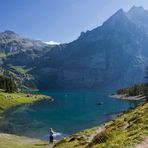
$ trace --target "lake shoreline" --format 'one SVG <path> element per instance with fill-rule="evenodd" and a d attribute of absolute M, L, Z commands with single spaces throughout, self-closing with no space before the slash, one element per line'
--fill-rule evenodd
<path fill-rule="evenodd" d="M 38 121 L 40 126 L 41 129 L 37 128 L 36 130 L 39 130 L 38 134 L 44 130 L 45 134 L 49 127 L 51 127 L 58 131 L 61 131 L 62 133 L 71 134 L 75 133 L 75 125 L 76 126 L 78 130 L 76 130 L 76 133 L 77 132 L 84 129 L 83 126 L 87 126 L 84 128 L 87 128 L 95 126 L 101 123 L 103 123 L 109 120 L 128 109 L 132 108 L 138 104 L 134 103 L 136 104 L 131 104 L 128 102 L 119 101 L 114 99 L 109 98 L 108 95 L 114 92 L 109 91 L 103 92 L 94 91 L 92 93 L 91 91 L 86 93 L 82 92 L 76 92 L 78 93 L 73 92 L 69 93 L 62 92 L 54 93 L 56 92 L 51 93 L 47 92 L 39 92 L 39 93 L 44 95 L 51 96 L 56 99 L 54 103 L 51 103 L 43 99 L 42 100 L 38 100 L 34 102 L 32 102 L 36 104 L 29 103 L 29 105 L 23 104 L 21 104 L 18 106 L 15 105 L 14 107 L 7 110 L 4 114 L 6 113 L 8 122 L 9 122 L 9 117 L 11 118 L 11 122 L 12 126 L 19 128 L 19 122 L 21 121 L 16 122 L 19 115 L 21 118 L 21 114 L 25 113 L 26 115 L 24 121 L 28 121 L 21 129 L 22 131 L 25 126 L 31 128 L 30 124 L 31 125 L 33 121 L 34 122 L 30 116 L 34 116 L 32 117 L 38 120 L 34 123 L 34 126 L 38 124 Z M 82 121 L 80 125 L 79 126 L 73 123 L 73 120 L 75 123 L 75 116 L 76 114 L 81 121 Z M 64 121 L 58 121 L 54 119 L 58 114 L 59 118 L 63 117 L 65 117 L 61 119 L 66 120 Z M 80 112 L 87 112 L 87 117 L 83 118 L 83 113 L 81 116 Z M 68 124 L 65 121 L 70 119 L 70 125 L 72 127 L 67 129 Z M 112 102 L 116 104 L 117 103 L 118 105 L 116 107 L 108 105 L 112 103 Z M 91 111 L 92 115 L 90 114 L 90 106 L 95 108 Z M 32 134 L 30 130 L 26 131 L 26 135 L 30 133 Z M 61 126 L 60 122 L 63 122 L 66 124 Z M 102 104 L 98 106 L 98 102 L 102 102 Z M 98 109 L 102 109 L 100 113 L 98 113 Z M 86 124 L 86 122 L 88 122 L 88 118 L 92 120 Z M 77 110 L 76 111 L 74 106 L 78 106 Z M 67 130 L 63 131 L 62 132 L 63 128 L 63 126 Z M 43 113 L 44 114 L 46 115 L 42 118 Z M 27 99 L 30 101 L 31 97 Z M 79 100 L 79 101 L 75 99 L 76 98 L 80 99 Z M 13 126 L 13 122 L 14 120 L 15 124 Z M 40 124 L 42 121 L 44 125 Z M 31 96 L 36 96 L 36 94 L 35 94 Z M 14 111 L 16 107 L 17 111 Z M 74 112 L 73 114 L 73 110 L 75 110 L 75 114 Z M 2 120 L 4 120 L 5 116 L 4 116 Z M 42 127 L 46 128 L 42 130 Z M 43 135 L 39 134 L 37 135 L 41 136 Z M 63 107 L 64 109 L 66 111 L 63 111 Z M 17 117 L 14 115 L 17 114 Z M 50 120 L 47 119 L 50 117 Z M 32 93 L 30 92 L 30 94 L 34 94 Z M 11 127 L 10 130 L 12 129 Z"/>
<path fill-rule="evenodd" d="M 109 95 L 110 98 L 112 98 L 124 100 L 137 101 L 145 101 L 146 99 L 146 97 L 144 96 L 139 96 L 141 95 L 137 96 L 129 96 L 126 94 L 112 94 L 114 95 Z"/>
<path fill-rule="evenodd" d="M 62 148 L 69 147 L 75 147 L 80 146 L 81 148 L 81 143 L 87 147 L 91 147 L 95 146 L 99 147 L 109 144 L 113 147 L 114 147 L 118 146 L 115 144 L 117 143 L 124 147 L 130 146 L 132 144 L 133 146 L 137 144 L 138 142 L 138 137 L 139 139 L 141 135 L 139 134 L 137 134 L 141 132 L 141 129 L 143 130 L 142 132 L 145 133 L 146 133 L 147 129 L 146 128 L 146 118 L 143 117 L 147 117 L 145 113 L 147 109 L 148 105 L 148 103 L 147 102 L 143 102 L 135 108 L 122 113 L 115 118 L 107 122 L 101 126 L 101 125 L 97 127 L 87 129 L 80 132 L 62 140 L 57 142 L 57 143 L 53 146 Z M 134 119 L 133 117 L 136 113 L 140 120 L 139 122 L 139 119 L 136 123 L 130 124 L 129 125 L 129 121 L 135 121 L 135 117 Z M 101 143 L 99 143 L 101 139 L 108 137 L 108 136 L 112 136 L 114 138 L 110 138 L 104 139 L 106 140 Z M 137 131 L 136 136 L 137 141 L 135 143 L 135 138 L 133 133 L 136 129 Z M 139 140 L 142 141 L 147 137 L 147 134 L 143 134 L 143 137 Z M 125 136 L 125 134 L 126 132 L 126 135 L 130 135 L 130 142 L 127 136 Z M 114 129 L 119 129 L 118 128 L 122 131 L 120 131 Z M 143 128 L 137 128 L 140 126 Z M 115 137 L 118 135 L 118 138 Z M 137 127 L 135 130 L 135 126 Z M 140 117 L 142 116 L 143 118 Z M 103 143 L 104 145 L 101 144 Z M 142 121 L 142 125 L 141 123 Z M 127 143 L 128 141 L 128 145 Z"/>
<path fill-rule="evenodd" d="M 93 142 L 95 137 L 107 130 L 108 128 L 109 127 L 114 126 L 119 124 L 115 124 L 116 121 L 120 121 L 118 119 L 125 118 L 123 117 L 128 115 L 126 114 L 130 114 L 135 112 L 135 110 L 139 111 L 140 106 L 142 107 L 145 106 L 146 102 L 145 104 L 138 105 L 135 109 L 131 109 L 125 112 L 123 112 L 117 115 L 117 117 L 116 117 L 111 120 L 107 121 L 103 124 L 101 124 L 97 126 L 83 130 L 75 134 L 73 134 L 68 137 L 61 139 L 63 140 L 58 140 L 52 145 L 48 144 L 48 142 L 43 140 L 32 138 L 25 137 L 23 136 L 19 136 L 7 134 L 0 133 L 0 138 L 5 138 L 4 140 L 9 138 L 9 141 L 13 141 L 13 138 L 17 139 L 19 141 L 21 140 L 22 143 L 20 144 L 27 146 L 25 145 L 35 147 L 41 145 L 45 147 L 48 146 L 54 146 L 56 147 L 61 146 L 63 148 L 66 146 L 64 145 L 73 146 L 73 143 L 74 145 L 76 140 L 76 142 L 79 141 L 84 143 L 82 144 L 89 145 Z M 129 116 L 130 118 L 130 115 Z"/>
<path fill-rule="evenodd" d="M 52 102 L 55 100 L 50 96 L 39 94 L 35 95 L 37 94 L 32 94 L 30 95 L 29 93 L 30 96 L 27 95 L 29 94 L 19 93 L 10 93 L 0 92 L 1 97 L 0 98 L 0 117 L 1 119 L 4 112 L 12 107 L 18 106 L 19 105 L 23 105 L 32 104 L 42 101 L 47 101 Z"/>

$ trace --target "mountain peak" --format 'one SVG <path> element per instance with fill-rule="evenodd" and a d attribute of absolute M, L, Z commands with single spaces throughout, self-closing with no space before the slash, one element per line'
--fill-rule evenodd
<path fill-rule="evenodd" d="M 126 14 L 129 20 L 131 21 L 139 27 L 142 28 L 147 32 L 148 32 L 148 11 L 144 9 L 144 8 L 140 6 L 140 7 L 133 6 Z"/>
<path fill-rule="evenodd" d="M 118 10 L 115 14 L 125 13 L 124 12 L 124 10 L 122 8 Z"/>
<path fill-rule="evenodd" d="M 133 6 L 128 12 L 128 13 L 132 13 L 142 11 L 147 11 L 141 6 Z"/>
<path fill-rule="evenodd" d="M 4 33 L 13 34 L 15 34 L 15 32 L 10 30 L 5 30 Z"/>
<path fill-rule="evenodd" d="M 16 33 L 10 30 L 5 30 L 5 31 L 0 33 L 1 37 L 15 38 L 20 38 L 20 36 Z"/>
<path fill-rule="evenodd" d="M 2 32 L 3 34 L 12 35 L 16 35 L 18 34 L 13 31 L 9 30 L 4 30 L 6 31 Z"/>
<path fill-rule="evenodd" d="M 123 9 L 119 9 L 116 13 L 111 16 L 107 21 L 103 23 L 103 26 L 109 26 L 107 25 L 112 26 L 117 26 L 115 24 L 119 23 L 120 24 L 121 23 L 122 25 L 122 22 L 127 20 L 126 14 Z"/>
<path fill-rule="evenodd" d="M 142 17 L 142 18 L 146 16 L 147 14 L 148 16 L 148 11 L 146 10 L 141 6 L 138 7 L 134 6 L 127 12 L 128 17 L 129 16 L 133 16 L 131 17 L 135 16 L 135 18 L 138 17 Z"/>
<path fill-rule="evenodd" d="M 123 9 L 119 9 L 116 13 L 111 16 L 111 18 L 116 17 L 126 16 L 125 15 L 125 13 Z"/>

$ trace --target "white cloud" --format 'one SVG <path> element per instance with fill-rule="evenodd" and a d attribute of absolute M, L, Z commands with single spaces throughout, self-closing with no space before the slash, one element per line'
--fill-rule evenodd
<path fill-rule="evenodd" d="M 47 42 L 43 42 L 49 45 L 59 45 L 60 43 L 53 41 L 49 41 Z"/>

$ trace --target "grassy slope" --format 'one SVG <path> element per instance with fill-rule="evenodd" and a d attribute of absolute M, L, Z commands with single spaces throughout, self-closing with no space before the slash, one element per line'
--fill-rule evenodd
<path fill-rule="evenodd" d="M 131 147 L 143 139 L 148 136 L 148 103 L 145 103 L 126 113 L 121 115 L 115 119 L 105 124 L 105 128 L 94 136 L 90 142 L 89 143 L 87 139 L 93 134 L 96 132 L 97 128 L 89 129 L 65 139 L 64 139 L 56 144 L 56 147 L 61 148 L 69 148 L 73 147 L 82 148 L 87 147 L 106 148 L 129 148 Z"/>
<path fill-rule="evenodd" d="M 47 142 L 42 141 L 35 139 L 33 139 L 25 137 L 18 136 L 7 134 L 1 134 L 0 132 L 0 148 L 44 148 L 48 145 L 49 148 L 51 146 L 47 144 L 49 143 Z"/>
<path fill-rule="evenodd" d="M 27 97 L 26 94 L 20 93 L 6 93 L 1 90 L 0 91 L 0 113 L 1 113 L 7 109 L 13 106 L 21 104 L 27 104 L 32 103 L 36 101 L 38 101 L 45 98 L 50 99 L 51 99 L 51 98 L 44 95 L 34 95 L 31 97 Z"/>
<path fill-rule="evenodd" d="M 12 70 L 13 69 L 17 72 L 22 74 L 26 74 L 29 70 L 30 69 L 25 69 L 25 67 L 21 66 L 11 66 Z"/>
<path fill-rule="evenodd" d="M 33 148 L 44 148 L 49 144 L 46 142 L 42 142 L 42 141 L 29 138 L 18 136 L 6 134 L 0 133 L 0 148 Z M 34 95 L 31 97 L 27 97 L 26 94 L 20 93 L 6 93 L 2 90 L 0 90 L 0 113 L 2 113 L 7 109 L 13 106 L 21 104 L 27 104 L 32 103 L 36 101 L 38 101 L 45 98 L 47 99 L 51 99 L 51 98 L 44 95 Z"/>

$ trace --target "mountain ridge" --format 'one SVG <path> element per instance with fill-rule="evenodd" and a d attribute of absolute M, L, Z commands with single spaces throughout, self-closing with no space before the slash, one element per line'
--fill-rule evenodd
<path fill-rule="evenodd" d="M 131 11 L 137 11 L 137 13 L 141 15 L 141 8 L 145 15 L 148 17 L 147 11 L 140 7 L 133 7 L 127 12 L 121 9 L 111 16 L 108 20 L 104 22 L 102 26 L 97 27 L 90 31 L 82 32 L 78 38 L 72 42 L 65 44 L 56 45 L 52 47 L 45 47 L 41 48 L 41 51 L 47 51 L 38 53 L 36 50 L 32 52 L 26 52 L 19 56 L 19 54 L 7 57 L 4 62 L 4 65 L 20 66 L 19 61 L 20 61 L 21 65 L 31 69 L 28 73 L 34 77 L 33 83 L 40 89 L 66 89 L 109 88 L 114 88 L 123 87 L 144 81 L 145 68 L 148 62 L 148 53 L 147 48 L 148 36 L 146 31 L 145 33 L 145 25 L 139 25 L 139 18 L 134 21 L 133 15 L 130 15 Z M 19 59 L 20 56 L 26 58 L 23 62 L 23 58 Z"/>

